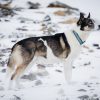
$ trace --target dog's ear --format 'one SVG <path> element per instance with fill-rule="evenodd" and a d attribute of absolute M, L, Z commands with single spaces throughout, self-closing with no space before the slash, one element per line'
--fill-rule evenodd
<path fill-rule="evenodd" d="M 77 22 L 77 26 L 81 25 L 84 19 L 84 13 L 80 13 L 80 17 L 78 21 Z"/>
<path fill-rule="evenodd" d="M 87 18 L 90 18 L 90 13 L 89 13 Z"/>
<path fill-rule="evenodd" d="M 80 18 L 84 18 L 84 13 L 80 13 Z"/>

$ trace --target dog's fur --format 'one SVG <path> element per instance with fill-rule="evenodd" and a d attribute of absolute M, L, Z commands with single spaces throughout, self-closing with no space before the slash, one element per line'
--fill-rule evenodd
<path fill-rule="evenodd" d="M 22 40 L 18 42 L 13 46 L 11 54 L 9 58 L 8 65 L 8 71 L 12 71 L 9 73 L 13 72 L 11 76 L 10 80 L 15 80 L 19 78 L 25 70 L 30 63 L 35 57 L 40 58 L 38 57 L 42 58 L 41 57 L 45 59 L 46 62 L 46 60 L 50 61 L 52 59 L 54 62 L 58 60 L 60 61 L 63 61 L 64 65 L 64 71 L 66 80 L 69 81 L 71 77 L 72 73 L 72 61 L 76 58 L 80 51 L 81 47 L 81 45 L 80 45 L 75 37 L 72 32 L 67 32 L 69 33 L 61 33 L 54 35 L 50 36 L 34 37 L 29 38 Z M 82 39 L 85 40 L 89 34 L 83 32 L 83 34 L 81 36 Z M 82 21 L 80 24 L 82 28 Z M 80 20 L 79 18 L 78 25 Z M 49 54 L 50 52 L 50 56 Z M 56 58 L 57 60 L 55 60 Z"/>

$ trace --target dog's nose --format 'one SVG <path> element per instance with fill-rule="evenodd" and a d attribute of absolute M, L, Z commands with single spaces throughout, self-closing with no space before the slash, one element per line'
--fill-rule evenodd
<path fill-rule="evenodd" d="M 100 30 L 100 25 L 98 25 L 98 30 Z"/>

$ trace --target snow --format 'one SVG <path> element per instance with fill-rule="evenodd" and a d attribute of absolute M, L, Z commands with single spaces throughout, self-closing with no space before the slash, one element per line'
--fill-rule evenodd
<path fill-rule="evenodd" d="M 79 13 L 70 15 L 62 16 L 55 15 L 54 12 L 59 10 L 63 11 L 66 9 L 58 8 L 46 8 L 48 4 L 55 0 L 30 0 L 33 2 L 39 2 L 42 6 L 38 9 L 28 9 L 27 0 L 13 0 L 12 4 L 10 5 L 13 7 L 19 7 L 24 8 L 20 11 L 16 11 L 17 14 L 13 17 L 8 17 L 0 18 L 0 70 L 0 100 L 52 100 L 100 100 L 100 49 L 100 31 L 92 31 L 91 34 L 87 40 L 84 45 L 89 47 L 88 48 L 82 47 L 82 50 L 79 57 L 77 58 L 73 64 L 72 78 L 72 82 L 69 84 L 66 83 L 64 78 L 63 65 L 62 63 L 58 63 L 45 65 L 46 67 L 43 71 L 40 72 L 37 68 L 36 64 L 32 65 L 32 68 L 25 72 L 25 75 L 29 75 L 32 74 L 31 79 L 20 79 L 22 86 L 21 90 L 16 88 L 11 90 L 6 90 L 5 88 L 6 78 L 5 79 L 6 74 L 7 73 L 2 71 L 7 68 L 6 64 L 8 60 L 10 52 L 9 48 L 10 48 L 18 41 L 24 38 L 26 38 L 32 36 L 40 36 L 54 34 L 58 32 L 65 32 L 75 27 L 75 23 L 71 24 L 64 24 L 59 22 L 65 21 L 71 18 L 77 18 L 79 17 Z M 87 14 L 90 12 L 93 19 L 95 19 L 99 24 L 100 18 L 99 8 L 100 1 L 98 0 L 58 0 L 72 6 L 78 8 L 82 11 Z M 45 34 L 41 29 L 43 28 L 42 24 L 46 24 L 49 27 L 53 27 L 54 31 L 49 34 L 46 32 Z M 49 15 L 51 19 L 51 21 L 45 22 L 43 21 L 44 19 L 47 15 Z M 85 99 L 78 98 L 83 96 L 89 96 L 89 98 Z M 98 44 L 99 46 L 93 46 L 93 44 Z M 9 20 L 7 21 L 4 20 Z M 25 21 L 23 22 L 20 21 Z M 48 25 L 49 22 L 50 24 Z"/>

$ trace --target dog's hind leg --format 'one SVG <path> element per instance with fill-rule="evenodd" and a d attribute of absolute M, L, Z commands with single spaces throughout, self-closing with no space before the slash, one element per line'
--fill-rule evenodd
<path fill-rule="evenodd" d="M 10 77 L 13 71 L 14 71 L 15 65 L 14 66 L 15 63 L 13 57 L 10 57 L 7 64 L 7 71 L 6 69 L 7 73 L 6 76 L 8 79 L 9 75 Z"/>
<path fill-rule="evenodd" d="M 17 88 L 21 88 L 19 83 L 19 79 L 24 72 L 27 66 L 28 65 L 22 65 L 24 64 L 17 66 L 17 67 L 14 73 L 12 74 L 11 79 L 12 82 L 15 81 L 15 84 Z"/>
<path fill-rule="evenodd" d="M 12 74 L 14 72 L 14 69 L 15 69 L 15 63 L 13 57 L 10 56 L 9 60 L 8 59 L 7 68 L 6 68 L 6 75 L 5 75 L 5 89 L 8 89 L 11 84 L 9 85 L 9 80 L 10 80 Z M 8 85 L 9 85 L 9 86 Z"/>

